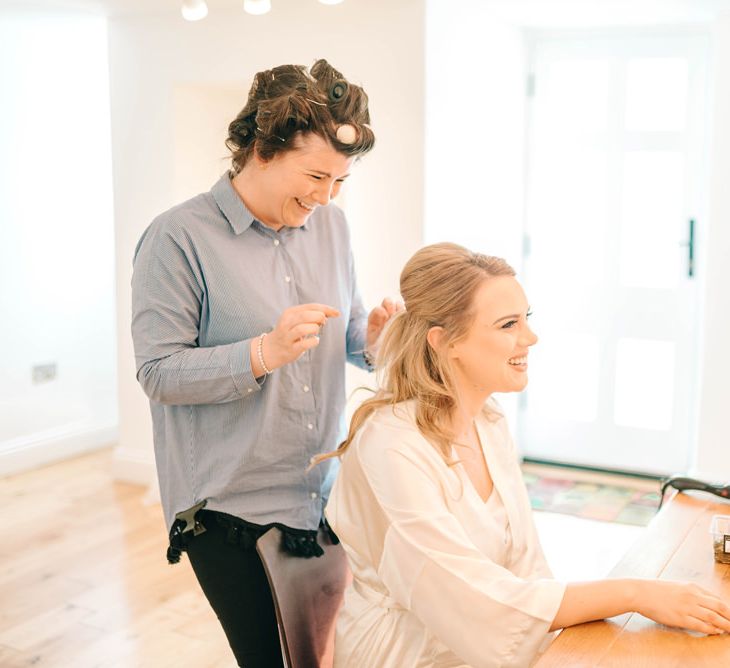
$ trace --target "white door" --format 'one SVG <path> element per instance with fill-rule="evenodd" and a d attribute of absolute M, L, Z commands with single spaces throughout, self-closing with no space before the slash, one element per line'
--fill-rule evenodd
<path fill-rule="evenodd" d="M 523 278 L 534 314 L 532 323 L 541 340 L 531 353 L 530 386 L 519 402 L 518 432 L 525 457 L 609 469 L 665 474 L 685 470 L 690 452 L 698 351 L 698 282 L 702 273 L 696 249 L 704 221 L 702 184 L 706 182 L 703 155 L 707 46 L 704 36 L 631 36 L 541 39 L 533 44 L 528 155 L 525 267 Z M 691 225 L 695 244 L 689 246 Z"/>

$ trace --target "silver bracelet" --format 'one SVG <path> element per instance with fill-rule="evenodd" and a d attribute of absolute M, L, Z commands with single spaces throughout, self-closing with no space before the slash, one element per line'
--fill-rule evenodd
<path fill-rule="evenodd" d="M 266 375 L 271 375 L 272 371 L 268 369 L 265 363 L 263 355 L 263 341 L 268 332 L 263 332 L 259 337 L 257 349 L 258 357 L 259 362 L 261 367 L 264 371 Z"/>

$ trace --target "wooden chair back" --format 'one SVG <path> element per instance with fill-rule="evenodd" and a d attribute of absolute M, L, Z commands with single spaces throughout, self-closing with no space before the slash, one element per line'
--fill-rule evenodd
<path fill-rule="evenodd" d="M 334 638 L 337 614 L 342 603 L 344 592 L 352 579 L 344 550 L 341 545 L 332 543 L 330 536 L 321 528 L 317 540 L 324 550 L 324 556 L 308 558 L 294 557 L 281 550 L 282 537 L 281 533 L 275 526 L 257 540 L 257 551 L 261 558 L 272 591 L 282 646 L 282 653 L 288 668 L 332 668 L 334 655 Z"/>

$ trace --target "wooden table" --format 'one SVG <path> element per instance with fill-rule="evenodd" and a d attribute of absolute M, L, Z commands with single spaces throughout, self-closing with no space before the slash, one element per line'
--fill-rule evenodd
<path fill-rule="evenodd" d="M 634 612 L 608 620 L 578 625 L 562 631 L 536 664 L 535 668 L 571 668 L 594 667 L 651 668 L 730 667 L 730 634 L 708 637 L 662 626 Z M 640 577 L 693 582 L 730 600 L 730 566 L 714 562 L 712 539 L 709 529 L 712 514 L 730 514 L 730 503 L 709 494 L 692 492 L 677 494 L 668 500 L 641 537 L 610 573 L 610 577 Z"/>

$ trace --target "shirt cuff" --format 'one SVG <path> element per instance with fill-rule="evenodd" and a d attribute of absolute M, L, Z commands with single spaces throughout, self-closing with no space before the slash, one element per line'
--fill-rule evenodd
<path fill-rule="evenodd" d="M 248 395 L 261 390 L 263 383 L 260 384 L 256 379 L 253 374 L 250 355 L 250 348 L 252 339 L 247 339 L 231 345 L 229 364 L 234 385 L 240 397 L 244 397 Z"/>

